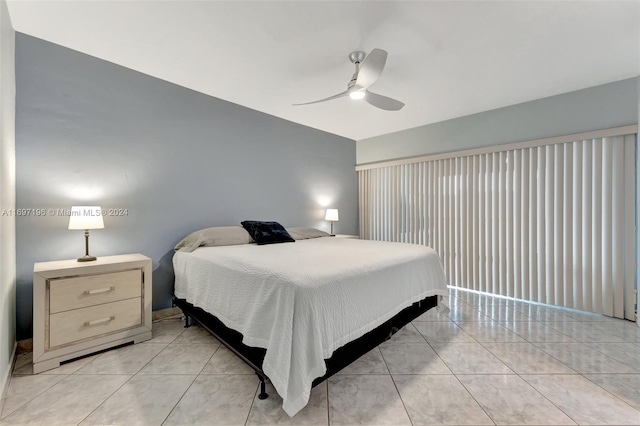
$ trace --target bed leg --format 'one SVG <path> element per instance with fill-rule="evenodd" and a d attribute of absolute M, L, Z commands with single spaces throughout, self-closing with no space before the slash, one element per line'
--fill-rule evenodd
<path fill-rule="evenodd" d="M 184 319 L 184 328 L 189 328 L 191 325 L 191 319 L 189 315 L 187 314 L 185 314 Z"/>
<path fill-rule="evenodd" d="M 260 382 L 260 393 L 257 397 L 261 400 L 267 399 L 268 398 L 268 394 L 266 392 L 266 386 L 265 379 L 262 377 L 258 375 Z"/>

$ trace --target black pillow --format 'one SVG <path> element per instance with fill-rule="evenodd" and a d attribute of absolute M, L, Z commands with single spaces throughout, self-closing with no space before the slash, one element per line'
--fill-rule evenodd
<path fill-rule="evenodd" d="M 289 242 L 296 242 L 282 225 L 277 222 L 249 221 L 244 221 L 240 223 L 247 231 L 258 245 L 262 245 Z"/>

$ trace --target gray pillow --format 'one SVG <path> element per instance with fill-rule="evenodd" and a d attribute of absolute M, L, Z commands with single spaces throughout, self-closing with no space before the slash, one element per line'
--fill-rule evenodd
<path fill-rule="evenodd" d="M 209 247 L 234 245 L 249 244 L 254 242 L 249 233 L 241 226 L 229 226 L 225 227 L 216 227 L 208 228 L 196 231 L 190 234 L 178 243 L 173 250 L 177 251 L 191 252 L 200 247 Z"/>
<path fill-rule="evenodd" d="M 325 237 L 329 237 L 330 234 L 320 230 L 314 228 L 298 227 L 291 228 L 286 228 L 287 232 L 296 240 L 301 240 L 314 238 Z"/>

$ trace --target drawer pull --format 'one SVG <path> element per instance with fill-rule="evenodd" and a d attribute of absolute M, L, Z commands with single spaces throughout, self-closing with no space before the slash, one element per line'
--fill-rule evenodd
<path fill-rule="evenodd" d="M 93 295 L 111 292 L 111 291 L 115 290 L 115 287 L 111 286 L 113 287 L 108 287 L 91 290 L 87 290 L 83 293 L 86 295 Z"/>
<path fill-rule="evenodd" d="M 112 316 L 108 317 L 84 322 L 84 326 L 90 326 L 102 324 L 112 321 L 115 319 L 115 316 Z"/>

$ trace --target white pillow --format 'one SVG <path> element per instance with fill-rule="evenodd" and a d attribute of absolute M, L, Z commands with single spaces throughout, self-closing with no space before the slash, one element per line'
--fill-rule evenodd
<path fill-rule="evenodd" d="M 330 234 L 320 230 L 314 228 L 298 227 L 291 228 L 286 228 L 287 232 L 296 240 L 301 240 L 314 238 L 325 237 L 329 237 Z"/>
<path fill-rule="evenodd" d="M 254 243 L 254 241 L 248 232 L 241 226 L 228 226 L 226 227 L 213 227 L 195 231 L 187 236 L 174 247 L 175 251 L 191 252 L 200 247 L 226 246 L 231 245 L 237 245 Z"/>

